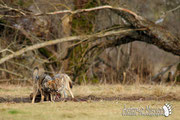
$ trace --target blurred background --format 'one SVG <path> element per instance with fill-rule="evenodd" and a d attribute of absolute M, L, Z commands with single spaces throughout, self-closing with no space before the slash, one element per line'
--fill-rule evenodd
<path fill-rule="evenodd" d="M 47 73 L 52 75 L 58 72 L 67 73 L 73 80 L 76 84 L 94 84 L 99 83 L 104 84 L 108 83 L 113 84 L 119 83 L 124 84 L 154 84 L 169 83 L 178 84 L 180 81 L 180 57 L 164 51 L 153 45 L 136 41 L 138 42 L 133 42 L 119 46 L 103 49 L 93 60 L 84 63 L 80 62 L 82 58 L 82 54 L 87 50 L 88 44 L 79 45 L 71 49 L 67 48 L 76 42 L 66 42 L 50 46 L 27 52 L 15 58 L 11 59 L 0 65 L 0 83 L 6 82 L 16 84 L 23 84 L 25 85 L 32 84 L 32 69 L 37 66 L 45 70 Z M 101 10 L 93 12 L 83 13 L 73 15 L 63 14 L 57 14 L 49 16 L 45 15 L 40 16 L 22 17 L 11 17 L 13 16 L 23 14 L 17 11 L 26 11 L 27 14 L 34 14 L 51 12 L 61 10 L 73 10 L 86 8 L 90 8 L 103 5 L 110 5 L 116 7 L 126 8 L 133 11 L 139 15 L 157 24 L 170 31 L 175 36 L 180 39 L 180 0 L 133 0 L 0 0 L 0 59 L 16 51 L 28 46 L 46 41 L 52 40 L 75 35 L 83 35 L 95 33 L 109 27 L 120 25 L 122 27 L 128 26 L 122 21 L 124 20 L 120 16 L 109 10 Z M 113 39 L 111 38 L 105 37 L 104 39 Z"/>

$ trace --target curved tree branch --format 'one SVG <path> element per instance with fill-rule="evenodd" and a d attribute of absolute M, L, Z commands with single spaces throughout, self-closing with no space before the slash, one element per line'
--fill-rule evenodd
<path fill-rule="evenodd" d="M 52 40 L 41 43 L 36 44 L 31 46 L 26 47 L 20 50 L 15 52 L 0 59 L 0 64 L 1 64 L 8 60 L 18 56 L 26 52 L 38 49 L 39 48 L 45 47 L 51 45 L 53 45 L 59 43 L 65 42 L 76 41 L 83 40 L 87 39 L 96 38 L 96 39 L 108 36 L 115 35 L 127 34 L 134 31 L 141 30 L 143 29 L 126 29 L 126 30 L 110 31 L 102 33 L 101 32 L 96 34 L 88 35 L 74 36 L 61 38 L 61 39 Z"/>
<path fill-rule="evenodd" d="M 54 11 L 56 12 L 44 13 L 46 14 L 45 15 L 62 14 L 68 13 L 73 14 L 75 14 L 84 12 L 97 11 L 95 10 L 109 9 L 115 12 L 121 16 L 123 18 L 130 24 L 134 27 L 137 28 L 146 28 L 148 29 L 144 31 L 143 34 L 151 38 L 151 41 L 147 41 L 155 45 L 161 49 L 166 50 L 164 51 L 170 52 L 176 55 L 180 56 L 180 40 L 178 39 L 168 31 L 162 27 L 148 20 L 127 9 L 118 7 L 114 7 L 106 5 L 107 6 L 102 6 L 86 9 L 81 9 L 73 11 L 72 10 Z M 40 13 L 41 14 L 36 14 L 36 16 L 40 16 L 43 15 L 45 14 Z M 143 41 L 146 42 L 146 41 L 147 40 Z"/>
<path fill-rule="evenodd" d="M 71 14 L 75 14 L 84 12 L 97 11 L 95 10 L 109 9 L 117 13 L 118 14 L 131 25 L 132 29 L 120 30 L 113 30 L 106 32 L 89 35 L 67 37 L 55 40 L 48 41 L 43 43 L 36 44 L 22 49 L 0 59 L 0 64 L 1 64 L 8 60 L 18 56 L 26 52 L 33 50 L 50 45 L 53 45 L 58 43 L 71 41 L 80 40 L 84 40 L 92 38 L 94 38 L 95 41 L 99 38 L 110 36 L 122 36 L 120 35 L 127 36 L 134 39 L 129 41 L 128 42 L 131 42 L 135 40 L 143 41 L 144 42 L 153 44 L 161 49 L 166 50 L 164 51 L 170 52 L 176 55 L 180 56 L 180 40 L 178 39 L 165 29 L 159 26 L 148 20 L 147 20 L 131 11 L 127 9 L 122 8 L 118 8 L 110 6 L 98 6 L 100 7 L 96 7 L 87 9 L 81 9 L 73 11 L 71 10 L 65 10 L 52 12 L 48 13 L 38 14 L 32 15 L 35 16 L 47 15 L 62 14 L 67 14 L 67 13 Z M 98 47 L 104 47 L 115 46 L 120 45 L 127 42 L 122 42 L 122 40 L 127 38 L 128 37 L 123 37 L 123 38 L 115 40 L 109 41 L 102 41 L 98 43 Z M 131 33 L 133 32 L 136 31 L 136 33 L 134 37 Z M 92 41 L 87 41 L 90 42 L 94 42 Z"/>

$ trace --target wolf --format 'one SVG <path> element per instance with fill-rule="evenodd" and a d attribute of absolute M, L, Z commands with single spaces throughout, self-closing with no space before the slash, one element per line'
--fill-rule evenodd
<path fill-rule="evenodd" d="M 49 94 L 50 94 L 51 101 L 54 102 L 55 98 L 56 94 L 57 96 L 57 90 L 58 92 L 57 86 L 55 80 L 54 80 L 48 75 L 46 75 L 46 76 L 42 83 L 42 90 L 45 94 L 46 96 L 46 100 L 49 100 L 49 96 L 48 98 Z"/>
<path fill-rule="evenodd" d="M 44 73 L 39 74 L 39 68 L 37 67 L 35 67 L 33 71 L 33 88 L 32 103 L 36 102 L 35 101 L 35 99 L 39 91 L 40 91 L 41 97 L 41 102 L 43 102 L 45 97 L 46 97 L 46 100 L 49 100 L 49 95 L 50 93 L 52 103 L 55 100 L 53 99 L 55 94 L 57 90 L 56 84 L 54 80 L 48 75 Z"/>
<path fill-rule="evenodd" d="M 72 86 L 72 81 L 68 75 L 66 74 L 58 73 L 60 74 L 56 74 L 53 78 L 55 81 L 57 89 L 57 93 L 62 94 L 60 95 L 64 98 L 68 98 L 67 97 L 66 91 L 68 91 L 73 99 L 74 97 L 74 96 L 71 90 Z"/>

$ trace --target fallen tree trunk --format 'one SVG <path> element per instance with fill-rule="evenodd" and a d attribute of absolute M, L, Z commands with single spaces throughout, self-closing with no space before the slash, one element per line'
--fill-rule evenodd
<path fill-rule="evenodd" d="M 122 8 L 117 8 L 110 6 L 102 6 L 93 8 L 86 9 L 82 9 L 73 11 L 69 10 L 57 11 L 49 13 L 40 14 L 36 14 L 32 16 L 50 15 L 59 14 L 64 14 L 66 13 L 71 14 L 75 14 L 83 12 L 87 12 L 105 9 L 109 9 L 115 12 L 120 15 L 123 19 L 131 25 L 130 29 L 121 30 L 121 29 L 117 30 L 113 30 L 106 32 L 101 32 L 96 34 L 80 36 L 75 36 L 67 37 L 36 44 L 22 49 L 4 57 L 0 59 L 0 64 L 1 64 L 8 60 L 18 56 L 26 52 L 33 50 L 51 45 L 57 44 L 57 43 L 73 41 L 77 40 L 82 41 L 78 44 L 80 44 L 85 41 L 93 43 L 93 44 L 89 49 L 88 51 L 92 50 L 92 49 L 97 47 L 102 48 L 104 48 L 116 46 L 130 42 L 135 41 L 142 41 L 148 43 L 153 44 L 161 49 L 162 49 L 168 52 L 171 52 L 172 54 L 180 56 L 180 40 L 178 39 L 174 36 L 168 31 L 161 27 L 149 21 L 129 10 Z M 100 38 L 106 37 L 109 36 L 118 36 L 118 38 L 110 41 L 104 40 L 103 40 L 99 42 L 96 41 Z M 88 39 L 93 39 L 94 40 L 90 40 Z"/>
<path fill-rule="evenodd" d="M 59 11 L 54 12 L 46 13 L 46 15 L 61 14 L 68 13 L 75 14 L 83 12 L 87 12 L 104 9 L 109 9 L 115 12 L 121 16 L 123 18 L 130 24 L 134 27 L 137 28 L 146 28 L 148 29 L 143 32 L 141 32 L 145 35 L 146 35 L 151 38 L 150 41 L 144 40 L 140 40 L 142 41 L 153 44 L 161 49 L 165 50 L 165 51 L 173 53 L 175 55 L 176 55 L 180 56 L 180 40 L 178 39 L 168 31 L 162 27 L 148 20 L 127 9 L 122 8 L 118 7 L 119 8 L 110 6 L 106 5 L 108 6 L 101 6 L 93 8 L 85 9 L 81 9 L 74 11 L 69 10 Z M 44 15 L 43 14 L 39 13 L 41 14 L 36 14 L 36 16 Z"/>

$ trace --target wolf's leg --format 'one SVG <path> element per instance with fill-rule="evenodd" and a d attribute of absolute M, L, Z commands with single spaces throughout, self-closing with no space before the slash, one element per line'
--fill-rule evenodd
<path fill-rule="evenodd" d="M 41 95 L 41 102 L 44 102 L 44 95 Z"/>
<path fill-rule="evenodd" d="M 33 96 L 32 103 L 36 102 L 35 101 L 36 96 L 38 92 L 38 88 L 35 84 L 33 87 Z"/>
<path fill-rule="evenodd" d="M 45 97 L 43 92 L 40 88 L 41 98 L 41 102 L 44 102 L 44 97 Z"/>
<path fill-rule="evenodd" d="M 33 92 L 33 96 L 32 103 L 36 102 L 35 101 L 35 100 L 38 90 L 37 90 Z"/>
<path fill-rule="evenodd" d="M 56 92 L 53 96 L 53 100 L 56 100 L 57 94 Z"/>
<path fill-rule="evenodd" d="M 70 88 L 69 87 L 69 92 L 71 95 L 73 99 L 74 97 L 74 96 Z"/>
<path fill-rule="evenodd" d="M 54 96 L 51 92 L 50 94 L 51 98 L 51 102 L 54 102 Z"/>
<path fill-rule="evenodd" d="M 74 96 L 69 86 L 65 89 L 70 93 L 70 94 L 73 99 L 74 97 Z"/>
<path fill-rule="evenodd" d="M 60 93 L 61 94 L 61 98 L 64 98 L 64 95 L 62 90 Z"/>
<path fill-rule="evenodd" d="M 49 101 L 49 94 L 47 92 L 46 97 L 46 101 Z"/>
<path fill-rule="evenodd" d="M 63 90 L 64 99 L 65 98 L 67 98 L 67 94 L 65 90 Z"/>
<path fill-rule="evenodd" d="M 63 96 L 63 98 L 67 98 L 67 95 L 65 87 L 62 87 L 61 89 L 61 93 Z"/>
<path fill-rule="evenodd" d="M 64 91 L 64 86 L 62 85 L 58 90 L 58 91 L 61 95 L 61 98 L 65 98 Z"/>

